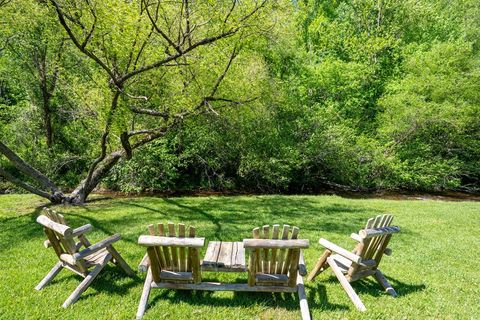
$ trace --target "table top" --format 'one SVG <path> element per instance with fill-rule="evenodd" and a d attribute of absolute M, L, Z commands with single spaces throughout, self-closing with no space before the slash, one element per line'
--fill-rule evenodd
<path fill-rule="evenodd" d="M 245 250 L 243 246 L 243 242 L 232 242 L 214 241 L 210 241 L 201 266 L 202 271 L 225 272 L 245 272 L 247 271 L 245 259 Z"/>

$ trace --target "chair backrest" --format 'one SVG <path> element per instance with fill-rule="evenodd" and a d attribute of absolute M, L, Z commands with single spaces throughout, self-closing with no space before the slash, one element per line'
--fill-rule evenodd
<path fill-rule="evenodd" d="M 152 224 L 148 226 L 149 236 L 140 236 L 139 240 L 139 244 L 147 246 L 147 252 L 149 257 L 151 270 L 153 279 L 156 282 L 180 281 L 197 283 L 201 281 L 200 265 L 199 248 L 203 247 L 204 243 L 204 238 L 195 238 L 195 228 L 192 226 L 188 227 L 188 233 L 184 223 L 179 223 L 177 229 L 174 223 L 169 222 L 166 230 L 163 223 L 158 223 L 156 226 Z M 177 236 L 176 229 L 179 231 Z"/>
<path fill-rule="evenodd" d="M 358 234 L 360 240 L 354 250 L 354 253 L 361 257 L 364 264 L 363 266 L 356 263 L 352 263 L 348 271 L 349 275 L 354 278 L 360 278 L 361 274 L 355 277 L 354 274 L 363 271 L 366 275 L 368 270 L 374 270 L 378 267 L 393 233 L 398 233 L 401 229 L 397 226 L 392 226 L 393 216 L 389 214 L 376 216 L 377 217 L 369 219 L 364 229 L 360 230 Z"/>
<path fill-rule="evenodd" d="M 243 243 L 245 248 L 250 250 L 249 273 L 249 285 L 282 285 L 295 286 L 296 282 L 300 253 L 300 249 L 308 247 L 309 243 L 306 239 L 298 239 L 299 229 L 295 227 L 290 228 L 290 225 L 283 225 L 283 229 L 277 224 L 272 226 L 266 225 L 261 228 L 257 228 L 253 229 L 253 239 L 244 239 Z"/>
<path fill-rule="evenodd" d="M 84 260 L 80 259 L 77 261 L 73 259 L 72 255 L 78 252 L 78 248 L 73 238 L 73 230 L 66 223 L 64 216 L 51 209 L 45 208 L 44 207 L 42 215 L 37 218 L 37 222 L 44 226 L 44 231 L 49 241 L 50 247 L 51 245 L 56 254 L 61 261 L 67 264 L 76 271 L 80 272 L 82 274 L 86 274 L 87 270 L 86 265 Z"/>

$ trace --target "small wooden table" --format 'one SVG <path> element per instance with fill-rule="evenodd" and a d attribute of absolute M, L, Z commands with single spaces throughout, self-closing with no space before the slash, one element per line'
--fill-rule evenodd
<path fill-rule="evenodd" d="M 210 241 L 201 266 L 202 271 L 223 272 L 245 272 L 247 271 L 245 259 L 245 250 L 242 242 L 232 242 L 214 241 Z"/>

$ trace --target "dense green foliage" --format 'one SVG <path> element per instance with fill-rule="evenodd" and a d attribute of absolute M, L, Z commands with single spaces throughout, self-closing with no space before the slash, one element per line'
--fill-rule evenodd
<path fill-rule="evenodd" d="M 244 34 L 255 34 L 205 47 L 183 61 L 192 64 L 187 69 L 161 69 L 136 80 L 129 86 L 133 93 L 149 97 L 147 105 L 138 102 L 139 107 L 179 110 L 193 103 L 211 87 L 234 43 L 239 47 L 239 54 L 219 88 L 220 94 L 245 103 L 230 105 L 187 120 L 163 137 L 136 150 L 131 160 L 121 160 L 104 182 L 103 187 L 122 191 L 215 189 L 266 192 L 310 192 L 333 186 L 357 190 L 398 189 L 431 191 L 442 190 L 479 190 L 480 182 L 480 0 L 434 1 L 430 0 L 292 1 L 270 1 Z M 42 2 L 14 1 L 0 7 L 0 138 L 20 155 L 67 188 L 73 188 L 83 177 L 91 161 L 98 153 L 98 143 L 111 94 L 101 71 L 67 40 L 51 6 Z M 124 68 L 129 63 L 126 48 L 149 29 L 144 20 L 135 18 L 136 2 L 103 1 L 98 12 L 98 33 L 108 35 L 102 39 L 93 37 L 93 45 L 108 47 L 107 58 Z M 130 116 L 126 107 L 133 101 L 122 98 L 112 129 L 117 136 L 126 127 L 154 123 L 142 115 Z M 47 82 L 56 84 L 51 89 L 51 96 L 46 106 L 41 90 L 39 61 L 45 61 Z M 53 141 L 51 146 L 45 138 L 47 110 L 51 114 Z M 147 63 L 160 53 L 154 43 L 149 47 Z M 194 12 L 199 16 L 208 16 L 208 1 Z M 211 18 L 212 26 L 205 34 L 215 32 L 220 15 Z M 195 75 L 195 83 L 186 84 L 185 70 Z M 0 158 L 0 165 L 15 173 L 10 164 Z M 251 5 L 254 0 L 241 2 L 239 7 Z M 118 147 L 111 141 L 108 148 Z"/>
<path fill-rule="evenodd" d="M 199 236 L 205 237 L 207 241 L 236 241 L 251 236 L 252 228 L 267 224 L 286 223 L 300 227 L 299 236 L 310 240 L 310 248 L 304 251 L 307 268 L 311 270 L 322 251 L 317 239 L 324 237 L 346 248 L 353 248 L 354 243 L 348 235 L 358 231 L 368 218 L 388 212 L 395 216 L 393 222 L 401 227 L 401 232 L 393 237 L 390 246 L 394 254 L 383 258 L 381 268 L 400 296 L 394 300 L 372 278 L 352 284 L 367 308 L 366 314 L 357 311 L 330 270 L 319 276 L 315 282 L 305 282 L 312 319 L 476 319 L 480 317 L 478 280 L 480 276 L 480 269 L 471 266 L 478 258 L 476 249 L 480 245 L 478 212 L 480 207 L 478 202 L 450 202 L 430 200 L 413 200 L 347 199 L 336 196 L 291 196 L 144 198 L 106 199 L 100 195 L 86 206 L 59 206 L 54 209 L 64 214 L 68 222 L 76 227 L 89 223 L 95 228 L 88 237 L 93 243 L 119 232 L 123 237 L 115 246 L 135 270 L 146 250 L 137 244 L 138 236 L 147 232 L 147 225 L 158 222 L 183 222 L 194 225 Z M 115 266 L 107 266 L 72 308 L 63 309 L 61 305 L 82 279 L 78 276 L 64 270 L 42 291 L 35 291 L 34 287 L 57 261 L 52 248 L 45 249 L 42 244 L 45 238 L 42 228 L 34 221 L 42 207 L 48 203 L 45 199 L 28 195 L 0 195 L 0 202 L 0 297 L 1 319 L 130 319 L 134 318 L 142 290 L 145 275 L 137 272 L 138 278 L 129 278 Z M 152 290 L 145 319 L 298 319 L 300 314 L 297 295 L 284 294 L 215 292 L 184 292 L 169 290 Z M 246 281 L 246 274 L 204 273 L 204 281 Z"/>

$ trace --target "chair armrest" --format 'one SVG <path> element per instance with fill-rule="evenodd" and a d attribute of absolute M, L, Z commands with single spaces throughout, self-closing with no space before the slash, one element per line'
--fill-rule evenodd
<path fill-rule="evenodd" d="M 301 276 L 306 276 L 308 272 L 307 273 L 306 265 L 304 259 L 303 252 L 304 251 L 300 250 L 299 262 L 298 271 Z"/>
<path fill-rule="evenodd" d="M 141 272 L 147 272 L 148 270 L 149 265 L 150 267 L 150 262 L 148 254 L 149 253 L 145 254 L 140 263 L 138 267 L 138 270 Z"/>
<path fill-rule="evenodd" d="M 359 256 L 347 250 L 342 248 L 335 244 L 325 239 L 321 238 L 318 243 L 327 249 L 336 253 L 352 261 L 353 262 L 360 264 L 362 260 L 363 259 Z"/>
<path fill-rule="evenodd" d="M 352 239 L 358 242 L 361 242 L 363 240 L 359 234 L 353 233 L 352 232 L 351 237 Z"/>
<path fill-rule="evenodd" d="M 93 229 L 92 225 L 88 224 L 87 224 L 73 230 L 72 235 L 72 237 L 76 237 L 88 232 L 89 232 Z"/>
<path fill-rule="evenodd" d="M 109 237 L 95 244 L 90 246 L 79 252 L 72 255 L 74 260 L 79 260 L 84 258 L 102 249 L 107 247 L 121 238 L 120 234 L 116 234 L 114 235 Z"/>

